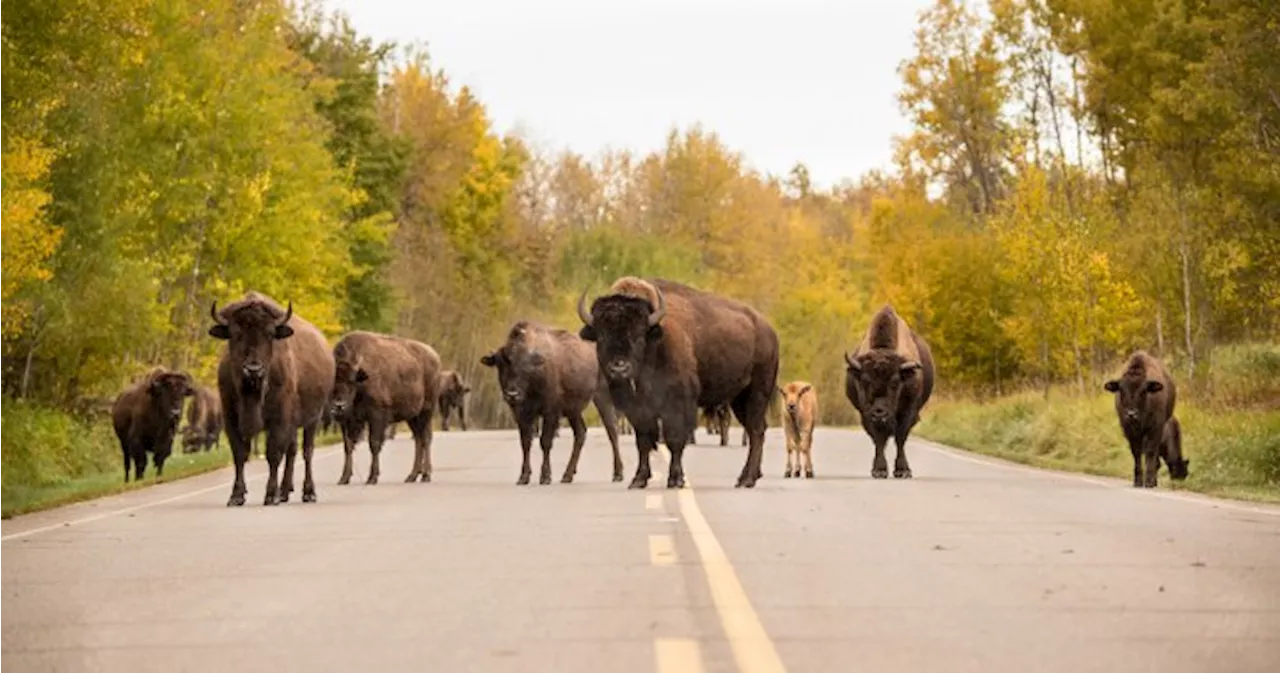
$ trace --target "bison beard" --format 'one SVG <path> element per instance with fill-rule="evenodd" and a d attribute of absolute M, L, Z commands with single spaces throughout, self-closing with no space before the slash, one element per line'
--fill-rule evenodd
<path fill-rule="evenodd" d="M 744 427 L 751 446 L 736 486 L 752 487 L 761 476 L 761 462 L 769 403 L 774 390 L 778 366 L 778 340 L 775 331 L 758 312 L 744 304 L 666 280 L 625 277 L 614 282 L 609 295 L 597 298 L 587 311 L 585 291 L 578 302 L 578 314 L 584 325 L 580 333 L 584 339 L 595 342 L 598 362 L 607 379 L 613 400 L 635 428 L 639 464 L 630 488 L 645 488 L 651 476 L 650 452 L 656 448 L 660 431 L 671 453 L 667 487 L 674 488 L 685 485 L 682 457 L 690 432 L 696 427 L 698 410 L 728 404 Z"/>
<path fill-rule="evenodd" d="M 931 395 L 934 379 L 934 366 L 928 345 L 888 306 L 884 306 L 874 317 L 866 335 L 853 356 L 846 354 L 846 396 L 859 412 L 864 429 L 873 440 L 875 447 L 872 470 L 873 478 L 882 479 L 888 476 L 885 447 L 890 437 L 895 439 L 897 450 L 893 474 L 895 478 L 912 478 L 912 473 L 905 451 L 905 443 L 913 427 L 919 420 L 919 413 Z"/>
<path fill-rule="evenodd" d="M 211 306 L 210 336 L 227 342 L 218 367 L 218 380 L 227 435 L 235 463 L 235 478 L 228 506 L 243 506 L 247 490 L 243 471 L 255 436 L 264 430 L 267 434 L 266 451 L 269 471 L 263 505 L 287 502 L 293 489 L 293 473 L 298 447 L 298 429 L 302 429 L 305 470 L 302 501 L 314 503 L 316 496 L 312 467 L 315 435 L 332 388 L 335 365 L 324 338 L 316 328 L 292 312 L 292 304 L 284 311 L 273 299 L 252 291 L 242 299 L 218 310 L 216 302 Z M 278 469 L 283 458 L 283 473 Z"/>

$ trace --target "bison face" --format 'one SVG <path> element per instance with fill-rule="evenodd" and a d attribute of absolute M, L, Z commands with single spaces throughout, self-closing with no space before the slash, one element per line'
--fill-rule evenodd
<path fill-rule="evenodd" d="M 331 406 L 334 417 L 344 420 L 349 412 L 354 406 L 357 399 L 363 392 L 369 377 L 368 373 L 358 365 L 353 365 L 346 362 L 340 362 L 335 369 L 335 378 L 331 401 Z"/>
<path fill-rule="evenodd" d="M 791 416 L 795 416 L 798 411 L 800 400 L 804 395 L 811 390 L 812 385 L 805 385 L 798 388 L 783 388 L 778 390 L 783 399 L 787 413 Z"/>
<path fill-rule="evenodd" d="M 605 375 L 611 382 L 627 382 L 633 380 L 646 358 L 650 345 L 660 341 L 663 333 L 660 323 L 666 312 L 665 297 L 658 291 L 656 308 L 644 299 L 623 295 L 614 295 L 597 299 L 593 304 L 589 314 L 584 310 L 585 294 L 580 298 L 578 309 L 580 317 L 585 324 L 579 333 L 582 339 L 596 343 L 597 357 Z"/>
<path fill-rule="evenodd" d="M 1104 389 L 1116 395 L 1116 407 L 1122 426 L 1136 428 L 1140 426 L 1149 395 L 1160 392 L 1164 387 L 1160 381 L 1148 380 L 1142 376 L 1125 376 L 1118 380 L 1107 381 L 1104 385 Z"/>
<path fill-rule="evenodd" d="M 166 423 L 176 428 L 181 415 L 185 398 L 194 395 L 191 378 L 186 373 L 170 372 L 155 377 L 150 381 L 147 391 L 151 399 L 153 407 L 161 414 Z"/>
<path fill-rule="evenodd" d="M 275 314 L 278 310 L 259 303 L 243 306 L 226 319 L 219 315 L 215 301 L 211 308 L 211 315 L 215 323 L 209 330 L 209 334 L 215 338 L 229 341 L 229 353 L 233 371 L 251 388 L 260 390 L 272 358 L 274 341 L 286 339 L 293 335 L 293 329 L 287 324 L 292 316 L 291 301 L 283 318 Z"/>
<path fill-rule="evenodd" d="M 497 369 L 500 388 L 504 399 L 509 405 L 514 406 L 529 398 L 536 384 L 544 378 L 545 357 L 536 350 L 519 341 L 512 341 L 495 351 L 482 357 L 480 363 Z"/>
<path fill-rule="evenodd" d="M 1188 475 L 1188 468 L 1190 461 L 1189 459 L 1179 459 L 1175 460 L 1167 461 L 1167 465 L 1169 472 L 1171 478 L 1178 481 L 1185 480 Z"/>
<path fill-rule="evenodd" d="M 846 387 L 851 397 L 857 400 L 857 407 L 865 419 L 876 425 L 888 426 L 893 424 L 898 410 L 904 382 L 911 380 L 922 367 L 920 362 L 906 359 L 896 352 L 872 350 L 853 357 L 846 355 Z"/>

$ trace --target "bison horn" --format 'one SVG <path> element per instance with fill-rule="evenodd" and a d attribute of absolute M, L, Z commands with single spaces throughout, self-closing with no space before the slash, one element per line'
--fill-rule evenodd
<path fill-rule="evenodd" d="M 648 325 L 652 327 L 659 324 L 666 314 L 667 310 L 665 297 L 661 290 L 655 287 L 654 290 L 657 297 L 658 305 L 649 317 Z"/>
<path fill-rule="evenodd" d="M 286 313 L 282 320 L 278 323 L 281 325 L 284 325 L 288 323 L 291 318 L 292 314 L 292 304 L 291 299 L 288 303 Z"/>
<path fill-rule="evenodd" d="M 922 364 L 917 361 L 909 361 L 902 364 L 901 363 L 900 370 L 905 373 L 910 372 L 917 370 L 922 369 Z"/>
<path fill-rule="evenodd" d="M 222 325 L 226 325 L 226 321 L 222 320 L 218 312 L 216 300 L 214 300 L 211 305 L 211 309 L 210 313 L 211 317 L 216 324 Z"/>
<path fill-rule="evenodd" d="M 585 325 L 592 326 L 593 322 L 593 318 L 587 310 L 585 306 L 587 295 L 587 291 L 585 288 L 577 303 L 577 309 L 578 315 Z"/>
<path fill-rule="evenodd" d="M 851 356 L 848 352 L 845 352 L 844 357 L 848 367 L 856 371 L 861 371 L 861 366 L 856 359 Z"/>

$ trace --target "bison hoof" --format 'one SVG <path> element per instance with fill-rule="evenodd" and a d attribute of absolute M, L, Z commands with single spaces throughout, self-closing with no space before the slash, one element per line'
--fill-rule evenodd
<path fill-rule="evenodd" d="M 313 503 L 317 501 L 317 497 L 316 492 L 312 491 L 310 492 L 304 492 L 302 496 L 302 502 L 307 503 Z"/>
<path fill-rule="evenodd" d="M 276 506 L 279 502 L 278 497 L 274 494 L 267 494 L 264 498 L 264 506 Z"/>
<path fill-rule="evenodd" d="M 792 471 L 789 469 L 784 472 L 784 478 L 791 478 L 792 476 Z"/>
<path fill-rule="evenodd" d="M 755 486 L 757 479 L 755 478 L 749 478 L 741 477 L 738 481 L 735 486 L 737 488 L 752 488 Z"/>
<path fill-rule="evenodd" d="M 806 470 L 805 473 L 805 478 L 810 479 L 814 478 L 814 474 L 812 470 Z"/>
<path fill-rule="evenodd" d="M 245 494 L 232 494 L 227 503 L 227 507 L 236 507 L 243 506 L 246 501 Z"/>
<path fill-rule="evenodd" d="M 550 474 L 544 474 L 540 476 L 539 485 L 547 485 L 551 484 L 552 480 Z"/>
<path fill-rule="evenodd" d="M 289 502 L 290 493 L 287 491 L 282 491 L 278 497 L 278 502 L 283 504 Z"/>
<path fill-rule="evenodd" d="M 913 475 L 911 469 L 908 467 L 904 468 L 895 468 L 893 474 L 894 478 L 899 478 L 910 479 Z"/>
<path fill-rule="evenodd" d="M 376 485 L 378 482 L 378 475 L 370 475 L 366 481 L 366 485 Z"/>
<path fill-rule="evenodd" d="M 631 482 L 628 487 L 630 489 L 643 489 L 647 487 L 648 480 L 647 478 L 635 477 Z"/>
<path fill-rule="evenodd" d="M 420 477 L 420 483 L 431 483 L 431 474 L 423 472 Z"/>
<path fill-rule="evenodd" d="M 624 477 L 622 473 L 618 472 L 613 474 L 612 479 L 613 482 L 616 483 L 623 481 Z"/>
<path fill-rule="evenodd" d="M 531 475 L 527 474 L 521 474 L 516 483 L 518 485 L 528 485 L 530 482 Z"/>
<path fill-rule="evenodd" d="M 872 477 L 876 479 L 886 479 L 888 476 L 888 471 L 886 467 L 874 467 L 871 472 Z"/>
<path fill-rule="evenodd" d="M 413 483 L 417 481 L 419 475 L 416 471 L 412 472 L 405 478 L 404 483 Z"/>
<path fill-rule="evenodd" d="M 351 479 L 351 475 L 347 474 L 342 476 L 337 483 L 337 485 L 349 485 Z"/>
<path fill-rule="evenodd" d="M 571 484 L 574 479 L 574 475 L 566 473 L 562 477 L 560 483 L 565 484 Z"/>
<path fill-rule="evenodd" d="M 685 480 L 683 475 L 676 477 L 668 477 L 667 488 L 683 488 L 685 485 Z"/>

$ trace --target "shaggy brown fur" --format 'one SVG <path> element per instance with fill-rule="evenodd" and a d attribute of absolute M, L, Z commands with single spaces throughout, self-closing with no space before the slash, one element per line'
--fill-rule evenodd
<path fill-rule="evenodd" d="M 523 461 L 517 484 L 528 484 L 531 477 L 530 453 L 535 423 L 540 422 L 540 445 L 543 453 L 539 484 L 549 484 L 551 480 L 550 454 L 561 416 L 568 419 L 574 435 L 573 449 L 561 481 L 570 484 L 575 476 L 582 447 L 586 438 L 586 425 L 583 412 L 587 404 L 593 402 L 599 412 L 613 451 L 613 481 L 621 481 L 623 469 L 617 439 L 617 422 L 612 401 L 599 373 L 591 346 L 572 333 L 523 321 L 512 326 L 505 344 L 480 359 L 483 365 L 496 368 L 502 393 L 518 424 Z"/>
<path fill-rule="evenodd" d="M 787 443 L 787 462 L 784 477 L 801 477 L 801 458 L 804 462 L 804 478 L 814 477 L 811 455 L 813 434 L 818 414 L 818 405 L 817 394 L 810 383 L 802 381 L 794 381 L 778 389 L 784 404 L 784 426 Z M 793 454 L 795 459 L 793 472 Z"/>
<path fill-rule="evenodd" d="M 388 425 L 406 420 L 415 439 L 415 463 L 404 482 L 430 482 L 432 473 L 431 451 L 432 435 L 431 423 L 439 393 L 441 363 L 437 352 L 426 344 L 399 337 L 357 330 L 346 335 L 334 346 L 335 373 L 332 400 L 333 416 L 343 430 L 345 461 L 339 485 L 349 484 L 353 470 L 353 453 L 357 438 L 367 426 L 372 461 L 366 484 L 376 484 L 380 476 L 380 452 L 388 433 Z"/>
<path fill-rule="evenodd" d="M 770 398 L 773 394 L 780 350 L 776 333 L 760 313 L 742 303 L 666 280 L 623 277 L 613 283 L 610 294 L 596 299 L 587 311 L 585 291 L 579 301 L 578 312 L 584 324 L 580 335 L 596 344 L 597 358 L 609 384 L 612 397 L 635 427 L 640 462 L 630 487 L 643 489 L 651 476 L 649 454 L 657 445 L 660 425 L 671 456 L 667 487 L 681 487 L 685 484 L 682 456 L 690 431 L 696 427 L 698 410 L 729 404 L 750 437 L 750 450 L 736 485 L 751 488 L 761 476 L 760 466 Z"/>
<path fill-rule="evenodd" d="M 456 371 L 446 370 L 440 376 L 439 410 L 441 417 L 442 431 L 449 431 L 449 421 L 451 413 L 456 409 L 462 431 L 467 431 L 465 397 L 471 390 Z"/>
<path fill-rule="evenodd" d="M 1160 361 L 1144 351 L 1138 350 L 1131 355 L 1121 376 L 1104 384 L 1104 389 L 1115 394 L 1115 406 L 1122 430 L 1130 445 L 1134 466 L 1133 487 L 1154 488 L 1157 484 L 1161 447 L 1165 434 L 1166 425 L 1173 417 L 1176 401 L 1176 388 L 1172 379 Z M 1177 430 L 1179 460 L 1181 460 L 1180 425 Z M 1185 464 L 1179 469 L 1185 476 Z"/>
<path fill-rule="evenodd" d="M 293 470 L 297 452 L 299 428 L 303 433 L 303 454 L 305 469 L 302 501 L 315 502 L 316 496 L 312 467 L 315 435 L 331 393 L 334 375 L 334 362 L 324 336 L 314 326 L 293 312 L 291 303 L 286 311 L 270 297 L 251 291 L 244 298 L 219 310 L 215 302 L 210 310 L 214 323 L 208 334 L 227 343 L 218 366 L 218 380 L 226 431 L 235 461 L 235 478 L 228 506 L 243 506 L 247 490 L 243 474 L 253 438 L 266 431 L 266 458 L 270 466 L 263 505 L 286 503 L 293 488 Z M 281 475 L 279 468 L 282 458 L 285 466 Z"/>
<path fill-rule="evenodd" d="M 912 472 L 905 451 L 905 443 L 933 389 L 935 370 L 929 346 L 886 304 L 873 318 L 867 332 L 853 356 L 846 354 L 846 396 L 859 412 L 864 429 L 871 437 L 875 445 L 872 473 L 873 478 L 887 478 L 888 474 L 885 446 L 891 436 L 895 439 L 897 450 L 893 475 L 897 478 L 912 478 Z"/>
<path fill-rule="evenodd" d="M 216 445 L 218 437 L 222 431 L 223 417 L 220 400 L 217 393 L 210 387 L 198 386 L 195 390 L 188 408 L 187 424 L 182 432 L 184 453 L 191 453 L 201 450 L 207 451 Z"/>
<path fill-rule="evenodd" d="M 157 366 L 141 380 L 125 389 L 117 398 L 112 407 L 113 428 L 121 446 L 124 464 L 124 482 L 128 482 L 132 461 L 135 482 L 144 477 L 148 452 L 152 454 L 157 476 L 161 476 L 164 464 L 171 452 L 174 435 L 180 420 L 184 398 L 192 394 L 192 378 L 184 372 L 167 370 Z"/>

